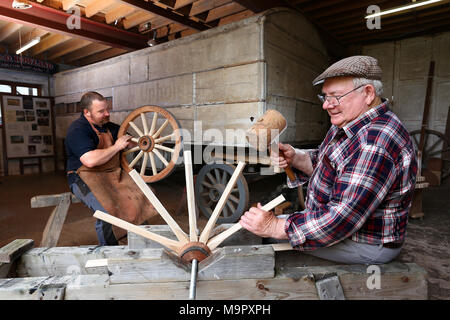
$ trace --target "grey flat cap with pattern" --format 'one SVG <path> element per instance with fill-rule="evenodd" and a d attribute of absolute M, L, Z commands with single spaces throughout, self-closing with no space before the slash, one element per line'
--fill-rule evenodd
<path fill-rule="evenodd" d="M 368 56 L 350 56 L 352 57 L 345 58 L 335 63 L 328 68 L 320 75 L 313 80 L 313 86 L 322 83 L 325 79 L 334 77 L 349 76 L 353 77 L 370 79 L 375 80 L 381 80 L 382 71 L 378 64 L 378 60 L 372 57 Z"/>

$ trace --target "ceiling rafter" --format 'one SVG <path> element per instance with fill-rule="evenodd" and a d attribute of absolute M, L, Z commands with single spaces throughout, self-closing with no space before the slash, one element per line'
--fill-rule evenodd
<path fill-rule="evenodd" d="M 86 40 L 94 40 L 107 45 L 120 48 L 127 50 L 133 50 L 146 47 L 147 40 L 145 36 L 123 30 L 82 17 L 78 17 L 80 20 L 80 28 L 68 29 L 66 23 L 72 14 L 46 6 L 33 1 L 33 7 L 24 11 L 14 10 L 11 6 L 11 1 L 4 1 L 0 3 L 0 17 L 6 20 L 33 26 L 45 29 L 51 32 L 56 32 L 75 37 L 82 38 Z"/>
<path fill-rule="evenodd" d="M 141 0 L 117 0 L 122 3 L 130 5 L 138 9 L 144 10 L 150 13 L 158 15 L 166 18 L 170 20 L 187 26 L 194 29 L 201 31 L 206 30 L 211 28 L 208 25 L 188 18 L 180 14 L 176 13 L 176 11 L 169 9 L 165 9 L 157 5 L 150 1 L 148 2 Z"/>

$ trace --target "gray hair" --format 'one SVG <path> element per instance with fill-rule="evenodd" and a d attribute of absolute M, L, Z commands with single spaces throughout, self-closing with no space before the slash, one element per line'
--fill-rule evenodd
<path fill-rule="evenodd" d="M 355 88 L 362 85 L 366 85 L 368 84 L 373 86 L 374 87 L 376 96 L 381 97 L 381 96 L 383 92 L 383 86 L 381 81 L 379 80 L 374 80 L 363 78 L 353 78 L 353 84 Z"/>

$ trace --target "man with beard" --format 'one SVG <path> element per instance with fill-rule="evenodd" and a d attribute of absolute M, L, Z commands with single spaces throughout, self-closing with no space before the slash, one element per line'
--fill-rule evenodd
<path fill-rule="evenodd" d="M 124 135 L 118 138 L 119 125 L 110 122 L 110 113 L 106 99 L 100 94 L 96 92 L 87 92 L 82 97 L 80 102 L 83 110 L 79 118 L 71 124 L 66 135 L 65 144 L 67 156 L 67 170 L 68 182 L 71 192 L 93 211 L 100 210 L 132 223 L 140 224 L 157 213 L 130 177 L 120 166 L 120 152 L 131 143 L 131 135 Z M 101 220 L 97 220 L 95 227 L 100 245 L 117 245 L 120 238 L 127 234 L 124 231 L 114 227 Z"/>

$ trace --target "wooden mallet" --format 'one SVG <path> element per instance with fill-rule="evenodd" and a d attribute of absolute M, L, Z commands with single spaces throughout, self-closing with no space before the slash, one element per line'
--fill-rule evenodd
<path fill-rule="evenodd" d="M 254 147 L 259 151 L 264 151 L 268 148 L 270 148 L 272 153 L 274 141 L 281 133 L 287 126 L 287 122 L 281 113 L 273 109 L 269 109 L 264 113 L 262 117 L 258 119 L 256 123 L 246 132 L 246 137 L 250 144 Z M 289 164 L 284 170 L 291 181 L 294 181 L 296 178 L 295 174 Z M 276 147 L 280 156 L 284 157 L 283 151 L 278 149 L 278 144 Z"/>

